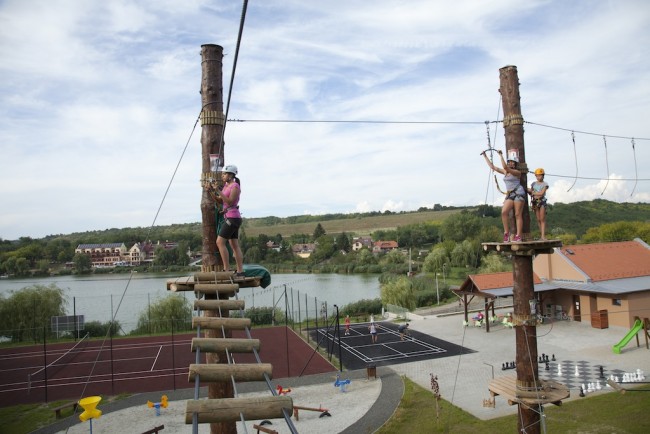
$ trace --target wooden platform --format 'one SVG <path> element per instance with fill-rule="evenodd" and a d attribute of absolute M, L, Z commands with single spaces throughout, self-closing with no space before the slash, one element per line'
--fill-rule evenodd
<path fill-rule="evenodd" d="M 203 279 L 199 280 L 194 276 L 186 276 L 167 280 L 166 285 L 167 290 L 172 292 L 187 291 L 195 291 L 195 285 L 212 284 L 227 284 L 232 283 L 237 284 L 241 288 L 257 287 L 260 286 L 261 278 L 259 277 L 237 277 L 232 273 L 218 273 L 212 281 L 204 280 Z"/>
<path fill-rule="evenodd" d="M 571 392 L 568 387 L 556 381 L 550 380 L 538 380 L 538 385 L 537 390 L 523 391 L 517 387 L 517 381 L 515 376 L 503 376 L 491 380 L 489 384 L 489 390 L 492 397 L 500 395 L 507 400 L 509 405 L 515 405 L 521 403 L 528 405 L 539 405 L 548 404 L 561 405 L 561 401 L 569 397 Z"/>
<path fill-rule="evenodd" d="M 496 251 L 502 253 L 510 253 L 514 255 L 531 256 L 541 254 L 551 254 L 554 252 L 553 248 L 561 248 L 562 244 L 561 240 L 525 240 L 521 242 L 511 242 L 507 243 L 499 242 L 494 242 L 482 243 L 483 249 L 486 251 Z"/>

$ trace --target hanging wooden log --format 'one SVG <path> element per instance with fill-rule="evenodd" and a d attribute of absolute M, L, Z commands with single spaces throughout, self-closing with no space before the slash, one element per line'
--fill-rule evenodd
<path fill-rule="evenodd" d="M 227 330 L 245 330 L 246 328 L 250 328 L 251 322 L 251 318 L 229 318 L 207 317 L 192 317 L 192 327 L 199 327 L 206 329 L 216 329 L 220 330 L 222 327 Z"/>
<path fill-rule="evenodd" d="M 254 350 L 259 351 L 260 347 L 260 339 L 247 339 L 225 338 L 192 338 L 191 350 L 195 353 L 198 348 L 202 352 L 209 352 L 213 353 L 229 351 L 231 353 L 252 353 Z"/>
<path fill-rule="evenodd" d="M 233 272 L 229 271 L 225 272 L 221 271 L 222 272 L 199 272 L 194 274 L 193 277 L 196 282 L 218 282 L 220 281 L 225 282 L 229 282 L 235 277 Z"/>
<path fill-rule="evenodd" d="M 224 382 L 231 381 L 232 376 L 236 382 L 265 381 L 265 373 L 270 379 L 272 375 L 272 365 L 267 363 L 261 363 L 258 364 L 190 364 L 188 376 L 190 382 L 194 381 L 198 374 L 201 382 Z"/>
<path fill-rule="evenodd" d="M 197 310 L 229 311 L 234 310 L 240 310 L 244 309 L 245 305 L 245 300 L 194 300 L 194 308 Z"/>
<path fill-rule="evenodd" d="M 240 420 L 240 413 L 247 420 L 255 420 L 281 418 L 284 416 L 284 412 L 291 414 L 293 406 L 293 401 L 291 397 L 285 396 L 274 396 L 270 397 L 246 398 L 192 400 L 187 400 L 185 420 L 186 424 L 192 424 L 193 414 L 197 413 L 198 423 L 206 423 L 235 422 Z"/>
<path fill-rule="evenodd" d="M 205 294 L 209 294 L 218 295 L 218 298 L 226 298 L 233 297 L 239 290 L 239 284 L 225 284 L 221 283 L 217 284 L 211 283 L 212 284 L 207 284 L 194 284 L 194 291 Z"/>

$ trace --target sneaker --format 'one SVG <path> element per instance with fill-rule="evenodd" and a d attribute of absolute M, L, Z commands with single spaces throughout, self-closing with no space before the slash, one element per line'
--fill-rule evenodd
<path fill-rule="evenodd" d="M 508 243 L 510 240 L 510 234 L 506 232 L 507 233 L 504 233 L 503 241 L 504 243 Z"/>
<path fill-rule="evenodd" d="M 522 240 L 521 236 L 517 235 L 516 234 L 513 240 L 513 242 L 522 242 Z"/>
<path fill-rule="evenodd" d="M 245 273 L 243 272 L 238 272 L 234 275 L 237 277 L 241 278 L 245 277 Z"/>

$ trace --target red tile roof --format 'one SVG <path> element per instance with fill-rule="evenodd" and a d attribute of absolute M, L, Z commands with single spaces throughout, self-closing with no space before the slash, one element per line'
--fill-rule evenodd
<path fill-rule="evenodd" d="M 562 254 L 593 281 L 599 281 L 646 276 L 650 276 L 650 250 L 644 243 L 636 241 L 601 243 L 566 246 L 561 249 Z"/>

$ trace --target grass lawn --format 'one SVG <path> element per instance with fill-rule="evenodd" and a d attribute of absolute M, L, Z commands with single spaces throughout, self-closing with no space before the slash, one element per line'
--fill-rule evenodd
<path fill-rule="evenodd" d="M 58 421 L 57 420 L 53 409 L 74 400 L 67 399 L 48 403 L 32 404 L 26 404 L 8 407 L 0 408 L 0 434 L 26 434 L 49 425 Z M 130 394 L 116 395 L 118 396 L 107 397 L 103 396 L 102 404 L 108 403 L 114 401 L 130 396 Z M 72 407 L 61 410 L 62 419 L 70 416 L 74 413 Z M 78 408 L 77 417 L 83 409 Z"/>
<path fill-rule="evenodd" d="M 650 393 L 636 392 L 628 392 L 623 395 L 611 392 L 569 402 L 559 407 L 551 405 L 545 406 L 546 433 L 567 433 L 638 434 L 650 432 Z M 377 432 L 381 434 L 467 433 L 498 434 L 517 432 L 517 416 L 513 415 L 485 421 L 479 419 L 442 399 L 439 403 L 439 418 L 436 417 L 435 399 L 432 393 L 404 377 L 405 392 L 399 407 L 388 423 Z M 497 405 L 508 405 L 502 400 L 497 397 Z M 645 386 L 637 389 L 649 389 Z"/>

